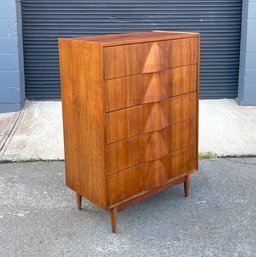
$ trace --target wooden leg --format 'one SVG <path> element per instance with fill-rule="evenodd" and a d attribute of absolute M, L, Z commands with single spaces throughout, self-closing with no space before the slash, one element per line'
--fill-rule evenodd
<path fill-rule="evenodd" d="M 116 207 L 110 210 L 111 221 L 112 231 L 112 233 L 116 233 L 116 229 L 117 217 L 117 207 Z"/>
<path fill-rule="evenodd" d="M 190 175 L 187 175 L 186 177 L 185 175 L 184 188 L 185 197 L 188 197 L 189 193 L 190 185 Z"/>
<path fill-rule="evenodd" d="M 78 210 L 81 210 L 82 200 L 82 196 L 77 193 L 76 194 L 77 206 Z"/>

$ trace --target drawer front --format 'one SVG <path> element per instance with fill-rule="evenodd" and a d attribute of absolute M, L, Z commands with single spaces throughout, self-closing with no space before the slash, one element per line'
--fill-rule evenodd
<path fill-rule="evenodd" d="M 177 123 L 169 126 L 159 131 L 151 133 L 141 135 L 133 137 L 129 139 L 106 145 L 106 166 L 107 174 L 114 173 L 136 165 L 142 163 L 158 159 L 168 154 L 172 151 L 185 146 L 190 145 L 196 142 L 196 131 L 197 127 L 196 118 Z"/>
<path fill-rule="evenodd" d="M 131 137 L 142 134 L 157 131 L 167 127 L 174 123 L 190 119 L 196 117 L 197 99 L 197 92 L 191 93 L 169 98 L 160 102 L 153 103 L 149 104 L 140 105 L 133 107 L 112 112 L 106 113 L 106 136 L 107 144 L 111 143 Z"/>
<path fill-rule="evenodd" d="M 188 39 L 171 40 L 127 45 L 108 47 L 104 47 L 104 73 L 105 79 L 109 79 L 143 73 L 149 73 L 161 71 L 169 68 L 193 64 L 197 63 L 197 38 L 186 38 Z"/>
<path fill-rule="evenodd" d="M 163 184 L 167 181 L 171 179 L 185 174 L 190 171 L 197 169 L 198 160 L 197 159 L 197 154 L 196 145 L 194 144 L 179 149 L 174 151 L 163 157 L 157 160 L 140 164 L 145 171 L 145 186 L 146 190 L 148 190 L 159 186 Z"/>
<path fill-rule="evenodd" d="M 145 173 L 142 168 L 142 167 L 138 165 L 139 166 L 133 167 L 113 175 L 108 176 L 107 179 L 107 184 L 109 199 L 109 203 L 110 205 L 123 200 L 129 197 L 144 191 L 145 189 Z"/>
<path fill-rule="evenodd" d="M 174 96 L 198 90 L 197 89 L 197 65 L 192 65 L 190 66 L 186 66 L 170 69 L 165 70 L 157 73 L 143 74 L 113 79 L 109 80 L 105 80 L 105 84 L 106 100 L 106 108 L 105 106 L 107 112 L 116 110 L 141 104 L 157 102 L 167 98 L 171 96 Z"/>
<path fill-rule="evenodd" d="M 160 159 L 137 165 L 137 166 L 127 169 L 107 177 L 109 201 L 110 205 L 126 199 L 127 198 L 145 191 L 153 189 L 165 183 L 169 180 L 175 177 L 180 176 L 184 174 L 197 168 L 197 156 L 196 145 L 190 145 L 192 146 L 185 147 L 172 152 L 165 156 Z"/>
<path fill-rule="evenodd" d="M 171 173 L 171 177 L 174 178 L 181 175 L 186 173 L 192 170 L 197 170 L 198 168 L 198 152 L 196 146 L 197 148 L 196 144 L 191 146 L 182 148 L 172 152 L 171 155 L 171 168 L 170 166 Z"/>

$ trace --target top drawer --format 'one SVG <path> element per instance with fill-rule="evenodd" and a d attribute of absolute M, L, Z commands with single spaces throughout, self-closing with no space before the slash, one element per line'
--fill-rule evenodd
<path fill-rule="evenodd" d="M 104 63 L 105 69 L 104 73 L 105 79 L 108 79 L 136 74 L 156 72 L 169 68 L 193 64 L 197 63 L 197 38 L 186 38 L 188 39 L 171 40 L 127 45 L 108 47 L 104 47 Z"/>

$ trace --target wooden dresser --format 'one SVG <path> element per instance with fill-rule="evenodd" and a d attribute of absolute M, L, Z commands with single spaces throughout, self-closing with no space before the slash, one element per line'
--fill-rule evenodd
<path fill-rule="evenodd" d="M 63 113 L 65 155 L 66 185 L 76 192 L 78 209 L 81 209 L 82 197 L 86 198 L 98 206 L 111 212 L 112 232 L 116 231 L 117 212 L 122 210 L 132 204 L 177 184 L 184 183 L 185 197 L 189 191 L 189 174 L 198 169 L 198 106 L 199 84 L 199 61 L 200 37 L 199 33 L 187 33 L 160 31 L 113 35 L 89 36 L 59 40 L 60 65 Z"/>

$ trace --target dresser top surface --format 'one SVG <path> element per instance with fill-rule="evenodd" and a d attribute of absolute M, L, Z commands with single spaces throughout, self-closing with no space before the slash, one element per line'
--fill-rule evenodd
<path fill-rule="evenodd" d="M 189 32 L 181 32 L 161 31 L 154 31 L 150 32 L 139 32 L 124 34 L 99 35 L 95 36 L 85 36 L 74 38 L 71 39 L 76 40 L 89 42 L 100 43 L 104 45 L 105 46 L 118 45 L 135 43 L 142 42 L 147 42 L 159 40 L 169 40 L 174 39 L 187 38 L 194 37 L 199 35 L 199 33 Z"/>

